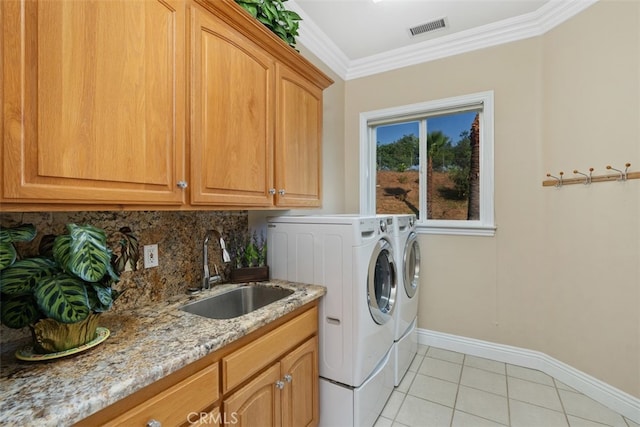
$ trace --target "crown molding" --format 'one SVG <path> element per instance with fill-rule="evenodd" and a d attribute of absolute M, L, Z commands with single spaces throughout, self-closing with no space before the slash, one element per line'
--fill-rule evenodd
<path fill-rule="evenodd" d="M 342 51 L 313 21 L 301 8 L 294 0 L 287 1 L 287 8 L 299 14 L 302 19 L 297 39 L 297 43 L 302 44 L 322 61 L 333 71 L 345 80 L 348 74 L 349 59 Z"/>
<path fill-rule="evenodd" d="M 551 0 L 536 11 L 483 26 L 478 27 L 382 53 L 350 61 L 346 56 L 293 0 L 288 0 L 290 9 L 296 11 L 303 19 L 298 40 L 302 44 L 321 60 L 344 80 L 350 80 L 468 52 L 541 35 L 554 28 L 597 2 L 599 0 Z"/>

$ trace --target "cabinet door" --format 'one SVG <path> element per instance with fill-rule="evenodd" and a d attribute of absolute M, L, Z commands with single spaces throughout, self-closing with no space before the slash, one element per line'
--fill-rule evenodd
<path fill-rule="evenodd" d="M 313 337 L 286 356 L 281 362 L 282 373 L 285 381 L 282 398 L 283 412 L 282 427 L 315 426 L 319 423 L 318 376 L 318 348 L 317 337 Z"/>
<path fill-rule="evenodd" d="M 252 42 L 218 18 L 194 6 L 192 10 L 192 59 L 191 170 L 192 180 L 191 199 L 192 204 L 216 204 L 246 206 L 271 206 L 273 198 L 269 191 L 273 186 L 273 117 L 274 67 L 272 58 Z"/>
<path fill-rule="evenodd" d="M 316 207 L 321 205 L 322 135 L 322 90 L 284 65 L 279 65 L 277 80 L 277 100 L 276 155 L 275 159 L 276 205 L 284 207 Z"/>
<path fill-rule="evenodd" d="M 280 364 L 276 363 L 256 378 L 229 397 L 224 400 L 223 405 L 225 419 L 237 426 L 244 427 L 263 426 L 261 427 L 277 426 L 281 426 L 281 391 L 277 388 L 276 383 L 281 380 L 280 373 Z"/>
<path fill-rule="evenodd" d="M 3 121 L 2 170 L 2 197 L 4 201 L 94 203 L 143 203 L 182 204 L 185 195 L 176 183 L 184 178 L 185 4 L 180 0 L 116 1 L 2 0 Z"/>

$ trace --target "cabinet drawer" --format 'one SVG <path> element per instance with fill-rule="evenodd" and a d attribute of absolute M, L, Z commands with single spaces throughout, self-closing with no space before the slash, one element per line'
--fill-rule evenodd
<path fill-rule="evenodd" d="M 106 424 L 108 426 L 146 426 L 148 421 L 153 419 L 161 422 L 162 426 L 173 426 L 182 425 L 188 422 L 190 413 L 194 420 L 198 418 L 196 414 L 212 405 L 219 397 L 219 379 L 218 364 L 216 363 L 187 378 L 155 396 L 147 401 L 128 411 Z"/>
<path fill-rule="evenodd" d="M 317 332 L 317 307 L 313 308 L 240 349 L 223 358 L 222 362 L 223 392 L 227 392 L 275 361 L 284 354 L 295 347 L 307 338 Z"/>

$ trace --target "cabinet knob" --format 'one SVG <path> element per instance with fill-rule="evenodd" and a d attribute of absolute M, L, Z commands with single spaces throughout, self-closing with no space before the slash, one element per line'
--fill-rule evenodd
<path fill-rule="evenodd" d="M 292 376 L 290 374 L 286 374 L 284 377 L 284 379 L 287 383 L 291 383 L 292 381 Z"/>
<path fill-rule="evenodd" d="M 285 191 L 284 189 L 280 189 L 279 191 L 278 189 L 278 194 L 283 196 L 284 194 L 285 196 Z"/>
<path fill-rule="evenodd" d="M 188 187 L 188 183 L 185 181 L 178 181 L 177 184 L 178 187 L 182 189 L 184 189 Z"/>
<path fill-rule="evenodd" d="M 160 421 L 154 419 L 150 419 L 146 424 L 146 427 L 162 427 L 162 425 Z"/>
<path fill-rule="evenodd" d="M 281 390 L 284 388 L 285 384 L 283 381 L 282 381 L 279 380 L 275 382 L 276 389 L 277 388 Z"/>
<path fill-rule="evenodd" d="M 268 191 L 270 195 L 275 195 L 276 193 L 276 189 L 274 188 L 270 188 L 272 189 L 268 189 L 270 190 Z"/>

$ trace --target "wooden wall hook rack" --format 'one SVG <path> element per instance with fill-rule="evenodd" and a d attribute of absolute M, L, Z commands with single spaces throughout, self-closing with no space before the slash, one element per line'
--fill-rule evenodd
<path fill-rule="evenodd" d="M 542 181 L 542 185 L 546 187 L 550 186 L 561 187 L 565 185 L 580 184 L 588 185 L 594 182 L 619 181 L 624 181 L 636 179 L 640 179 L 640 172 L 629 172 L 628 170 L 631 164 L 626 162 L 624 170 L 614 168 L 607 164 L 606 169 L 618 172 L 614 174 L 597 175 L 593 175 L 594 168 L 589 168 L 589 174 L 583 173 L 574 168 L 573 172 L 574 174 L 583 176 L 581 177 L 569 178 L 564 178 L 564 172 L 559 172 L 559 177 L 554 176 L 547 172 L 547 177 L 553 178 Z"/>

